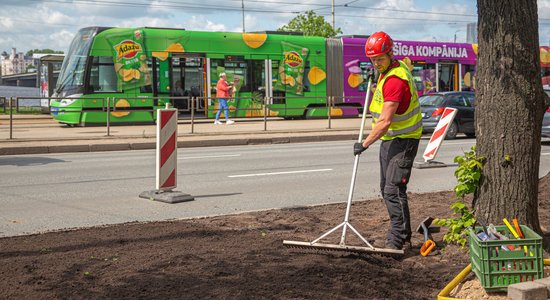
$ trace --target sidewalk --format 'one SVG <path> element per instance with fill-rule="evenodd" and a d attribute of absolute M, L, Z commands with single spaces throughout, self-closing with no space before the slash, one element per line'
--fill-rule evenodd
<path fill-rule="evenodd" d="M 47 115 L 14 115 L 12 121 L 11 140 L 10 136 L 10 123 L 9 116 L 1 115 L 0 120 L 0 155 L 33 154 L 73 152 L 106 151 L 152 149 L 156 148 L 156 125 L 120 126 L 111 126 L 108 130 L 107 126 L 89 127 L 70 127 L 59 124 Z M 329 129 L 329 120 L 325 119 L 303 120 L 286 120 L 279 118 L 269 118 L 265 124 L 263 118 L 249 119 L 234 119 L 236 124 L 228 125 L 214 125 L 211 119 L 197 119 L 192 125 L 190 119 L 180 119 L 178 123 L 178 147 L 193 147 L 262 144 L 287 143 L 341 140 L 352 140 L 357 139 L 360 126 L 361 118 L 349 118 L 331 119 Z M 367 117 L 366 131 L 370 130 L 371 119 Z"/>

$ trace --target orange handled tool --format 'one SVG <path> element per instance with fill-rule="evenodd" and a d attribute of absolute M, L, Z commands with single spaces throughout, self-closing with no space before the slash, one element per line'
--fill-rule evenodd
<path fill-rule="evenodd" d="M 514 229 L 506 218 L 503 218 L 503 221 L 508 228 L 509 230 L 516 239 L 520 239 L 519 235 L 518 234 L 515 229 Z M 529 251 L 529 253 L 527 247 L 527 246 L 524 245 L 524 250 L 527 256 L 528 253 L 530 254 L 528 255 L 533 256 L 533 253 Z"/>
<path fill-rule="evenodd" d="M 512 220 L 517 234 L 518 234 L 519 238 L 523 239 L 524 237 L 524 236 L 519 225 L 517 218 L 515 218 Z"/>
<path fill-rule="evenodd" d="M 431 239 L 430 234 L 430 226 L 433 220 L 433 218 L 429 217 L 425 219 L 424 219 L 418 227 L 416 231 L 424 235 L 424 239 L 425 241 L 420 250 L 420 254 L 425 257 L 426 256 L 436 247 L 436 243 Z"/>
<path fill-rule="evenodd" d="M 422 246 L 420 250 L 420 254 L 425 257 L 426 256 L 435 248 L 436 244 L 433 240 L 429 239 L 422 245 Z"/>

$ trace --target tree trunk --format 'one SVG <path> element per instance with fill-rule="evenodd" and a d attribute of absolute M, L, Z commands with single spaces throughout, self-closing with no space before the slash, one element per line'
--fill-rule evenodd
<path fill-rule="evenodd" d="M 478 0 L 478 25 L 479 53 L 477 62 L 476 119 L 477 155 L 486 157 L 481 182 L 474 199 L 474 206 L 477 218 L 487 223 L 503 224 L 502 218 L 510 219 L 517 217 L 521 224 L 526 224 L 536 231 L 541 232 L 538 216 L 538 189 L 541 142 L 541 130 L 546 98 L 543 91 L 540 78 L 539 38 L 538 31 L 537 0 Z"/>

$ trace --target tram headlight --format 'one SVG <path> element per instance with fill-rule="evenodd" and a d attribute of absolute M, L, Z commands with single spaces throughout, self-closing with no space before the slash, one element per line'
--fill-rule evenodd
<path fill-rule="evenodd" d="M 68 97 L 61 100 L 60 99 L 59 107 L 64 107 L 68 106 L 72 104 L 76 101 L 79 100 L 82 95 L 83 94 L 75 94 L 68 96 Z"/>
<path fill-rule="evenodd" d="M 70 105 L 74 103 L 77 99 L 62 99 L 60 102 L 60 106 L 63 107 L 69 106 Z"/>

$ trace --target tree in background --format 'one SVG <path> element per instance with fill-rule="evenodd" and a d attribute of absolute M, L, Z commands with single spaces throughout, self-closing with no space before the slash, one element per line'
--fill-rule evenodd
<path fill-rule="evenodd" d="M 509 218 L 517 217 L 521 223 L 528 225 L 537 231 L 541 232 L 538 216 L 538 194 L 539 168 L 541 149 L 541 128 L 544 111 L 550 104 L 550 100 L 543 91 L 540 78 L 539 38 L 538 31 L 537 0 L 505 0 L 501 1 L 477 0 L 479 52 L 477 59 L 476 120 L 477 154 L 486 158 L 480 185 L 475 194 L 474 203 L 477 219 L 488 223 L 501 224 L 504 217 Z"/>
<path fill-rule="evenodd" d="M 339 28 L 334 29 L 328 22 L 326 22 L 323 16 L 318 16 L 314 11 L 308 11 L 303 14 L 301 14 L 290 20 L 288 24 L 281 27 L 276 31 L 295 32 L 303 32 L 305 36 L 310 36 L 333 37 L 342 33 L 342 30 Z"/>
<path fill-rule="evenodd" d="M 62 51 L 57 51 L 50 49 L 32 49 L 34 50 L 30 50 L 24 55 L 27 57 L 31 57 L 34 53 L 43 54 L 61 54 L 65 53 Z"/>
<path fill-rule="evenodd" d="M 25 72 L 34 72 L 36 71 L 36 67 L 32 64 L 27 64 L 26 69 L 25 67 Z"/>

